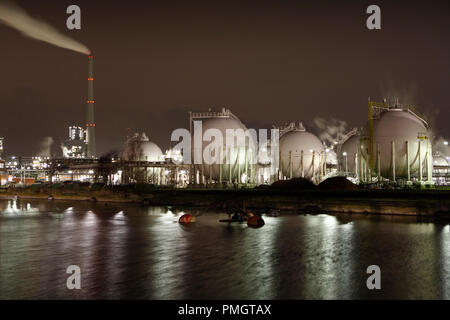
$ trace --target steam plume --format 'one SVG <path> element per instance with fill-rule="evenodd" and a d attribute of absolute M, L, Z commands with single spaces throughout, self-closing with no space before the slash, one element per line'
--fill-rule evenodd
<path fill-rule="evenodd" d="M 445 157 L 450 157 L 450 147 L 448 144 L 448 140 L 441 136 L 437 137 L 436 137 L 433 142 L 433 153 L 435 153 Z"/>
<path fill-rule="evenodd" d="M 8 0 L 0 0 L 0 22 L 21 32 L 24 36 L 49 43 L 59 47 L 71 50 L 85 54 L 90 54 L 90 50 L 85 46 L 75 40 L 68 37 L 61 33 L 53 27 L 46 23 L 38 20 L 28 15 L 26 11 L 25 11 L 14 3 Z"/>
<path fill-rule="evenodd" d="M 49 157 L 51 156 L 51 147 L 53 143 L 53 138 L 51 137 L 45 137 L 42 141 L 40 145 L 40 150 L 38 154 L 38 156 Z"/>
<path fill-rule="evenodd" d="M 313 121 L 316 128 L 319 129 L 319 138 L 323 141 L 329 144 L 333 144 L 335 140 L 336 141 L 340 139 L 346 132 L 347 128 L 347 124 L 345 121 L 333 118 L 327 119 L 319 117 L 315 117 Z"/>

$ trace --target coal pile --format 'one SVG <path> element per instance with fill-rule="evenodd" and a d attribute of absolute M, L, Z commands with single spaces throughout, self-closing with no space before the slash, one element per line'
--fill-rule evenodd
<path fill-rule="evenodd" d="M 271 184 L 269 188 L 272 190 L 309 190 L 316 189 L 316 185 L 307 179 L 303 178 L 291 178 L 293 179 L 285 180 L 278 180 Z"/>
<path fill-rule="evenodd" d="M 332 177 L 325 180 L 318 185 L 318 189 L 321 190 L 356 190 L 358 189 L 357 185 L 356 185 L 344 177 Z"/>

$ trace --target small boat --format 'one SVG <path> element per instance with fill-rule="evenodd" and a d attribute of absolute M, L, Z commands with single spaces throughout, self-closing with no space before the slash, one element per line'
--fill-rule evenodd
<path fill-rule="evenodd" d="M 224 222 L 228 223 L 237 222 L 244 222 L 246 219 L 245 215 L 241 211 L 235 212 L 231 218 L 231 214 L 229 214 L 229 218 L 227 219 L 220 219 L 219 222 Z"/>
<path fill-rule="evenodd" d="M 181 224 L 185 224 L 192 223 L 196 221 L 195 217 L 190 214 L 185 214 L 181 216 L 178 221 Z"/>
<path fill-rule="evenodd" d="M 247 223 L 248 227 L 255 228 L 259 228 L 265 225 L 265 223 L 261 216 L 256 215 L 252 215 L 247 219 Z"/>
<path fill-rule="evenodd" d="M 233 216 L 227 219 L 222 219 L 218 221 L 221 222 L 229 223 L 236 222 L 247 222 L 247 226 L 253 228 L 259 228 L 265 225 L 265 223 L 261 216 L 255 214 L 251 212 L 246 212 L 245 210 L 239 209 Z"/>

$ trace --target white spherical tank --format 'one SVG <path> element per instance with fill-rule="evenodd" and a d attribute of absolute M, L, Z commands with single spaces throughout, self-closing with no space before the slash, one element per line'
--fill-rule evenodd
<path fill-rule="evenodd" d="M 355 133 L 348 137 L 342 144 L 339 149 L 339 153 L 338 157 L 339 161 L 339 171 L 346 172 L 350 175 L 356 175 L 357 157 L 360 135 Z"/>
<path fill-rule="evenodd" d="M 283 175 L 289 178 L 292 176 L 292 178 L 303 177 L 308 179 L 315 180 L 314 177 L 317 177 L 320 173 L 324 150 L 322 143 L 318 137 L 313 134 L 301 129 L 295 129 L 283 134 L 280 139 L 280 165 Z"/>
<path fill-rule="evenodd" d="M 395 174 L 396 178 L 406 178 L 408 169 L 407 164 L 408 160 L 410 164 L 410 174 L 412 175 L 419 172 L 419 161 L 422 162 L 422 167 L 425 168 L 427 152 L 431 152 L 429 145 L 430 132 L 426 123 L 406 109 L 400 109 L 394 108 L 381 113 L 379 119 L 374 120 L 373 127 L 373 149 L 375 168 L 375 174 L 378 169 L 378 164 L 377 160 L 379 157 L 380 163 L 379 164 L 381 175 L 386 178 L 391 178 L 393 175 L 393 163 L 395 163 Z M 377 155 L 378 150 L 379 156 Z"/>
<path fill-rule="evenodd" d="M 140 149 L 141 147 L 141 152 L 139 158 L 140 161 L 145 161 L 156 162 L 163 161 L 163 153 L 161 149 L 154 143 L 150 141 L 142 141 L 141 144 Z"/>
<path fill-rule="evenodd" d="M 198 143 L 193 137 L 193 152 L 194 160 L 201 158 L 203 163 L 201 167 L 204 175 L 206 179 L 216 181 L 223 180 L 221 181 L 243 182 L 248 181 L 249 176 L 253 160 L 256 156 L 256 142 L 253 136 L 244 136 L 247 129 L 237 118 L 231 116 L 229 117 L 213 117 L 202 120 L 202 134 L 203 140 L 210 139 L 210 141 L 202 141 L 201 148 L 197 147 Z M 214 139 L 217 134 L 222 135 L 222 142 L 218 148 L 215 147 L 215 143 L 220 144 Z M 228 110 L 222 110 L 223 114 L 229 112 Z M 227 137 L 227 131 L 233 133 Z"/>
<path fill-rule="evenodd" d="M 140 134 L 136 133 L 131 137 L 127 141 L 126 146 L 123 152 L 123 156 L 124 160 L 133 161 L 143 161 L 156 162 L 163 161 L 163 154 L 161 149 L 153 142 L 149 141 L 149 139 L 145 133 Z"/>

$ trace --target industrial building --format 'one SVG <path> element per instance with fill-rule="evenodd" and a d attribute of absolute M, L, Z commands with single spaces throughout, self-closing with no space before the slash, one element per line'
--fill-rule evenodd
<path fill-rule="evenodd" d="M 433 180 L 436 186 L 437 185 L 450 185 L 450 167 L 449 158 L 444 156 L 439 153 L 436 153 L 433 157 Z"/>
<path fill-rule="evenodd" d="M 67 140 L 61 145 L 63 157 L 66 158 L 87 158 L 87 149 L 86 130 L 80 127 L 76 126 L 69 126 L 69 135 Z"/>
<path fill-rule="evenodd" d="M 369 102 L 369 118 L 365 127 L 351 130 L 332 146 L 326 146 L 316 135 L 307 131 L 301 122 L 273 127 L 279 130 L 279 145 L 275 146 L 269 137 L 266 145 L 260 145 L 254 136 L 246 134 L 247 127 L 228 108 L 220 111 L 190 112 L 190 134 L 192 138 L 191 163 L 184 163 L 182 151 L 174 148 L 164 151 L 144 133 L 135 133 L 128 138 L 117 158 L 103 159 L 88 157 L 87 130 L 77 126 L 69 127 L 69 137 L 62 145 L 63 158 L 51 159 L 47 157 L 8 157 L 0 164 L 4 169 L 3 183 L 27 184 L 41 182 L 85 181 L 112 184 L 145 183 L 178 187 L 195 186 L 218 187 L 251 187 L 263 184 L 269 184 L 279 179 L 305 178 L 317 184 L 329 177 L 339 175 L 361 184 L 398 185 L 418 184 L 423 185 L 446 185 L 450 183 L 449 162 L 445 156 L 432 153 L 431 133 L 429 125 L 412 107 L 401 105 L 397 101 L 393 104 Z M 207 149 L 211 141 L 196 140 L 193 128 L 201 121 L 201 137 L 211 129 L 218 130 L 225 138 L 217 149 Z M 238 130 L 245 134 L 244 143 L 229 147 L 227 129 Z M 197 156 L 202 159 L 207 154 L 219 161 L 211 163 L 203 162 L 199 164 L 194 161 Z M 275 158 L 266 155 L 276 153 Z"/>
<path fill-rule="evenodd" d="M 302 122 L 293 122 L 280 126 L 272 126 L 277 134 L 259 138 L 229 109 L 223 108 L 219 111 L 189 112 L 190 159 L 185 157 L 183 150 L 172 148 L 164 151 L 144 133 L 136 133 L 128 137 L 118 156 L 110 159 L 98 158 L 96 150 L 94 107 L 94 84 L 93 55 L 88 55 L 88 82 L 86 106 L 87 111 L 86 128 L 76 125 L 70 126 L 68 138 L 61 144 L 62 158 L 40 157 L 18 157 L 12 156 L 0 161 L 0 180 L 2 185 L 73 181 L 101 182 L 111 184 L 145 183 L 178 187 L 252 187 L 263 184 L 269 184 L 281 179 L 304 178 L 318 184 L 326 178 L 339 175 L 360 184 L 397 185 L 450 185 L 449 159 L 437 153 L 433 154 L 431 128 L 425 119 L 411 106 L 401 105 L 397 99 L 390 103 L 386 101 L 380 103 L 369 100 L 367 124 L 363 127 L 353 129 L 329 146 L 304 127 Z M 3 150 L 3 138 L 0 138 L 0 157 Z M 216 140 L 213 134 L 220 134 L 221 140 Z M 229 131 L 235 132 L 233 136 L 228 136 Z"/>

